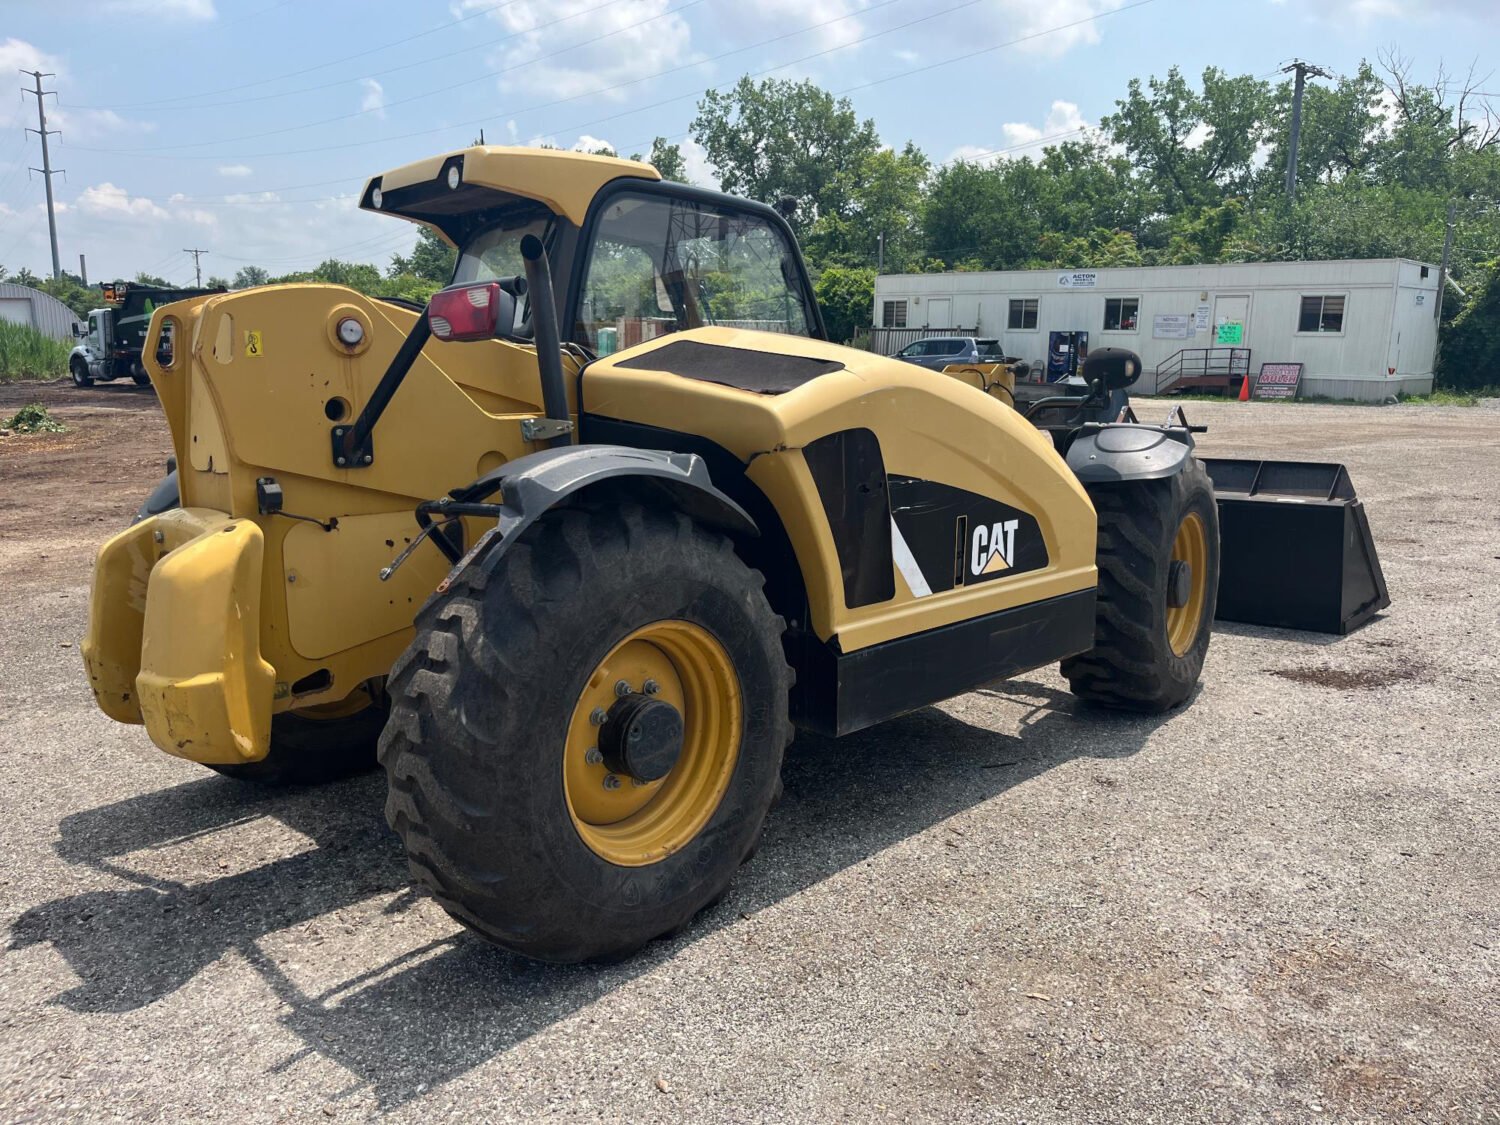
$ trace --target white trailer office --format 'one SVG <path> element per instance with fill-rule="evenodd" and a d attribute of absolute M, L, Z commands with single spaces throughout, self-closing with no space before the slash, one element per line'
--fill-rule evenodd
<path fill-rule="evenodd" d="M 1089 347 L 1122 346 L 1140 353 L 1146 373 L 1140 389 L 1150 391 L 1182 370 L 1185 352 L 1191 365 L 1201 350 L 1238 349 L 1253 373 L 1264 363 L 1299 362 L 1304 365 L 1302 394 L 1379 401 L 1396 394 L 1431 391 L 1437 338 L 1438 267 L 1403 258 L 1118 268 L 882 275 L 876 281 L 873 323 L 877 328 L 959 332 L 999 338 L 1006 353 L 1045 364 L 1051 332 L 1087 332 Z M 876 347 L 892 352 L 918 334 L 875 332 Z"/>

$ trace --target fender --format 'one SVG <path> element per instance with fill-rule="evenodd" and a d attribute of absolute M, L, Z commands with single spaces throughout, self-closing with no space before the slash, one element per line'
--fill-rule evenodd
<path fill-rule="evenodd" d="M 706 525 L 739 536 L 758 536 L 759 529 L 743 508 L 713 484 L 706 464 L 698 455 L 602 444 L 586 444 L 560 447 L 530 454 L 502 465 L 470 485 L 450 492 L 450 498 L 425 504 L 417 510 L 425 528 L 435 515 L 440 521 L 445 515 L 493 515 L 497 520 L 456 563 L 438 590 L 442 591 L 479 558 L 487 573 L 493 570 L 523 531 L 549 510 L 576 493 L 608 480 L 625 481 Z M 442 535 L 432 536 L 439 549 L 452 550 Z M 498 503 L 483 503 L 498 493 Z"/>
<path fill-rule="evenodd" d="M 1071 443 L 1066 453 L 1066 462 L 1080 482 L 1086 485 L 1171 478 L 1184 470 L 1193 452 L 1194 443 L 1190 433 L 1183 427 L 1163 427 L 1126 423 L 1085 427 Z"/>

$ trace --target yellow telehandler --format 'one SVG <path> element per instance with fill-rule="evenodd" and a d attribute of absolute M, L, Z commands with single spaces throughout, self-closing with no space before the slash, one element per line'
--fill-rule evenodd
<path fill-rule="evenodd" d="M 394 169 L 367 182 L 362 207 L 426 225 L 458 248 L 456 275 L 424 308 L 329 286 L 273 286 L 176 302 L 157 311 L 144 354 L 171 427 L 177 469 L 134 522 L 99 551 L 84 661 L 99 707 L 119 722 L 142 723 L 158 748 L 239 778 L 307 782 L 381 761 L 389 780 L 387 818 L 405 846 L 414 876 L 453 915 L 488 939 L 529 956 L 562 962 L 623 955 L 683 924 L 720 895 L 757 845 L 795 726 L 838 736 L 1009 675 L 1058 661 L 1077 695 L 1106 705 L 1160 712 L 1186 701 L 1202 669 L 1218 589 L 1219 525 L 1213 492 L 1186 425 L 1082 423 L 1059 440 L 962 380 L 830 343 L 788 223 L 771 207 L 663 180 L 645 163 L 535 149 L 473 147 Z M 1129 385 L 1140 365 L 1130 352 L 1095 350 L 1085 374 L 1103 393 Z"/>

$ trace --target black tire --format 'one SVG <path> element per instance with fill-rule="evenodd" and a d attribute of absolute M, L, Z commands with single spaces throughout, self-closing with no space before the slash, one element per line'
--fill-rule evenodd
<path fill-rule="evenodd" d="M 81 357 L 75 356 L 70 359 L 69 370 L 73 382 L 77 387 L 84 388 L 92 386 L 94 381 L 88 370 L 87 363 Z"/>
<path fill-rule="evenodd" d="M 377 744 L 388 715 L 384 700 L 374 701 L 354 714 L 326 718 L 318 717 L 317 710 L 283 712 L 273 716 L 270 751 L 261 761 L 230 765 L 208 764 L 208 768 L 235 780 L 270 787 L 324 784 L 374 769 L 378 765 Z"/>
<path fill-rule="evenodd" d="M 416 637 L 389 677 L 393 710 L 379 749 L 388 778 L 387 820 L 405 844 L 413 877 L 455 918 L 496 945 L 545 961 L 616 960 L 681 927 L 723 894 L 737 869 L 754 852 L 778 789 L 783 750 L 792 737 L 787 705 L 791 678 L 780 640 L 784 625 L 762 594 L 763 577 L 742 562 L 726 539 L 669 510 L 645 509 L 628 503 L 557 508 L 531 526 L 492 569 L 478 564 L 422 608 Z M 686 622 L 709 633 L 729 657 L 742 699 L 738 754 L 722 796 L 702 827 L 677 850 L 643 866 L 618 865 L 595 852 L 573 820 L 563 776 L 566 732 L 595 670 L 620 641 L 644 626 L 670 621 Z"/>
<path fill-rule="evenodd" d="M 1062 662 L 1061 670 L 1076 695 L 1090 702 L 1113 708 L 1154 713 L 1163 712 L 1186 701 L 1197 684 L 1209 644 L 1219 576 L 1219 534 L 1217 509 L 1210 480 L 1202 464 L 1194 455 L 1180 473 L 1170 479 L 1095 486 L 1088 490 L 1098 515 L 1097 561 L 1099 580 L 1094 649 Z M 1201 614 L 1182 652 L 1175 651 L 1169 636 L 1169 583 L 1174 544 L 1180 527 L 1193 515 L 1203 522 L 1207 565 L 1192 576 L 1195 583 L 1200 579 Z"/>
<path fill-rule="evenodd" d="M 132 370 L 131 377 L 136 386 L 149 386 L 151 382 L 150 374 L 142 370 Z"/>

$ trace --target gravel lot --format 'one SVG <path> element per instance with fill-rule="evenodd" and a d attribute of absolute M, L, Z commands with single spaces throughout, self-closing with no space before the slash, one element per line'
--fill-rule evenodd
<path fill-rule="evenodd" d="M 1494 723 L 1500 708 L 1500 410 L 1189 403 L 1207 452 L 1344 460 L 1368 507 L 1394 605 L 1348 639 L 1226 625 L 1217 630 L 1199 697 L 1167 718 L 1124 718 L 1076 709 L 1054 671 L 1029 674 L 841 741 L 798 740 L 765 846 L 723 903 L 679 938 L 613 968 L 553 968 L 520 961 L 469 938 L 432 903 L 409 893 L 403 861 L 382 820 L 380 777 L 287 794 L 257 792 L 156 752 L 139 729 L 115 725 L 93 709 L 79 664 L 91 550 L 135 507 L 168 443 L 152 398 L 121 388 L 44 390 L 73 434 L 0 440 L 0 804 L 0 923 L 0 1120 L 37 1120 L 681 1120 L 1499 1120 L 1500 772 Z M 36 394 L 0 387 L 5 412 Z"/>

